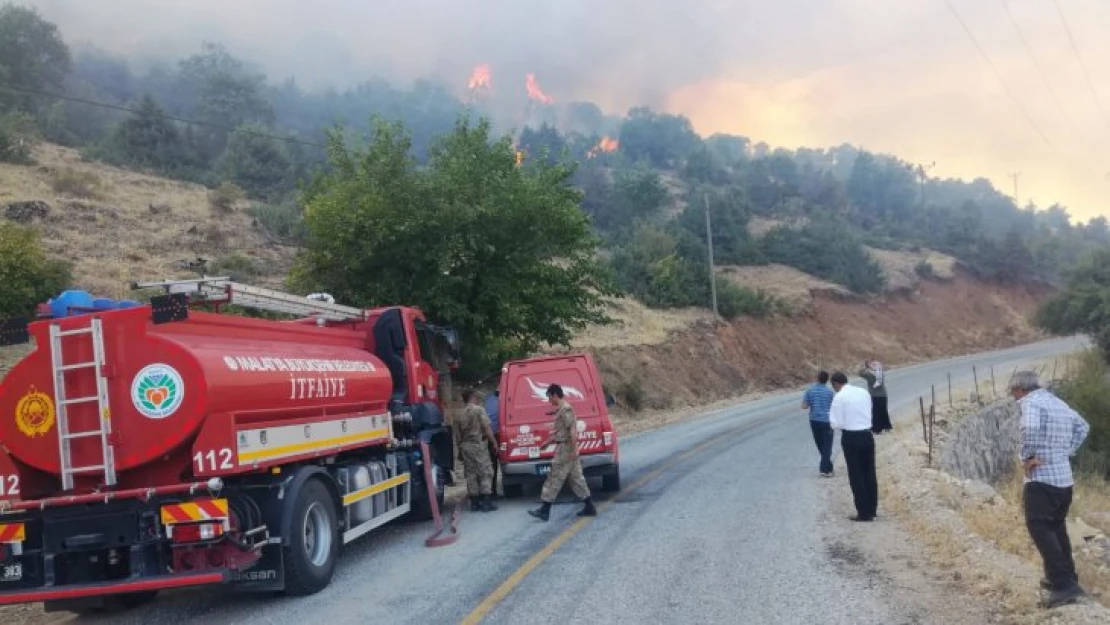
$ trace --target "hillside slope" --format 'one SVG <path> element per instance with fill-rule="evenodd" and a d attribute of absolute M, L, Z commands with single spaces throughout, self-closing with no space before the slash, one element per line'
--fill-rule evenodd
<path fill-rule="evenodd" d="M 911 290 L 871 300 L 846 299 L 825 289 L 817 281 L 810 297 L 810 310 L 803 314 L 766 320 L 745 318 L 730 322 L 716 322 L 709 316 L 692 317 L 684 328 L 674 318 L 666 338 L 659 340 L 659 333 L 639 335 L 656 339 L 616 345 L 611 341 L 580 344 L 576 347 L 594 350 L 609 390 L 623 404 L 639 404 L 644 408 L 664 409 L 699 405 L 756 391 L 787 387 L 807 382 L 818 368 L 841 369 L 854 373 L 866 357 L 877 357 L 889 367 L 1032 341 L 1043 336 L 1029 324 L 1028 316 L 1047 293 L 1046 287 L 1006 287 L 982 282 L 956 269 L 953 279 L 920 281 Z M 626 330 L 626 339 L 639 336 Z"/>
<path fill-rule="evenodd" d="M 595 351 L 603 369 L 607 387 L 624 403 L 659 408 L 698 404 L 805 381 L 816 366 L 853 368 L 871 354 L 892 365 L 1018 343 L 1038 337 L 1025 318 L 1046 292 L 1034 287 L 1004 287 L 979 281 L 955 268 L 953 259 L 925 250 L 906 252 L 868 250 L 886 274 L 887 292 L 878 298 L 865 298 L 793 268 L 777 265 L 718 268 L 719 278 L 768 292 L 788 304 L 794 314 L 764 320 L 744 318 L 728 323 L 715 321 L 707 310 L 652 310 L 631 299 L 615 300 L 613 314 L 622 324 L 583 331 L 573 347 Z M 189 263 L 200 257 L 208 261 L 207 272 L 233 271 L 261 284 L 278 286 L 292 263 L 295 248 L 276 244 L 261 232 L 242 203 L 230 212 L 211 208 L 206 188 L 82 161 L 76 151 L 45 144 L 36 149 L 37 166 L 28 167 L 0 164 L 0 209 L 4 218 L 30 224 L 41 230 L 49 253 L 74 262 L 74 284 L 104 296 L 126 297 L 128 281 L 197 275 Z M 0 372 L 24 352 L 24 348 L 0 349 Z M 925 259 L 933 267 L 933 277 L 925 280 L 914 269 Z M 85 177 L 85 185 L 66 184 L 67 179 Z"/>

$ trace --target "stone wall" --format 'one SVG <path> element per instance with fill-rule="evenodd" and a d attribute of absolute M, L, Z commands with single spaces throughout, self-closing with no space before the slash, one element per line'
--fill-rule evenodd
<path fill-rule="evenodd" d="M 1020 446 L 1019 422 L 1020 416 L 1018 405 L 1013 400 L 1004 400 L 992 404 L 971 414 L 951 428 L 940 454 L 940 466 L 944 471 L 964 479 L 971 479 L 989 483 L 995 483 L 1014 469 Z"/>

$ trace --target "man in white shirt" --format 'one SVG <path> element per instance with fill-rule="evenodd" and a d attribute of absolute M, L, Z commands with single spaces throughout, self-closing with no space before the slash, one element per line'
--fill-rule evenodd
<path fill-rule="evenodd" d="M 842 430 L 841 442 L 857 513 L 851 520 L 865 522 L 874 520 L 877 512 L 878 492 L 876 475 L 874 438 L 871 431 L 872 421 L 872 404 L 870 394 L 864 389 L 849 385 L 847 375 L 837 371 L 830 379 L 835 392 L 830 409 L 830 425 L 833 430 Z"/>

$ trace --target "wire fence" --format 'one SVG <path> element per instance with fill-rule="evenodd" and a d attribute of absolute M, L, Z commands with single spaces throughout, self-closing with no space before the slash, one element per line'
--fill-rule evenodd
<path fill-rule="evenodd" d="M 935 383 L 930 388 L 929 398 L 930 402 L 926 404 L 926 395 L 919 395 L 919 410 L 922 428 L 923 439 L 927 446 L 927 466 L 932 468 L 936 439 L 936 424 L 938 404 Z M 973 388 L 969 395 L 969 402 L 979 408 L 1004 398 L 1000 394 L 994 365 L 989 365 L 989 385 L 986 376 L 980 383 L 978 366 L 973 364 L 971 368 Z M 1077 366 L 1075 362 L 1077 356 L 1070 354 L 1066 356 L 1052 358 L 1051 369 L 1047 360 L 1031 368 L 1043 381 L 1045 373 L 1051 373 L 1047 379 L 1048 384 L 1053 384 L 1071 377 Z M 946 372 L 948 409 L 952 410 L 957 405 L 954 396 L 960 389 L 954 388 L 952 371 Z M 1009 382 L 1019 369 L 1015 366 L 1003 383 L 1005 393 L 1009 393 Z M 989 401 L 983 398 L 989 391 Z"/>

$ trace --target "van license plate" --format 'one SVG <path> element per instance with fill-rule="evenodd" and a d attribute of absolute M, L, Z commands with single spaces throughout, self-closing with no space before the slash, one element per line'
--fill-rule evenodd
<path fill-rule="evenodd" d="M 0 565 L 0 582 L 12 582 L 22 580 L 23 574 L 21 563 L 16 563 L 12 564 L 8 564 Z"/>
<path fill-rule="evenodd" d="M 544 463 L 536 466 L 536 471 L 537 475 L 544 476 L 550 473 L 551 467 L 550 463 Z"/>

